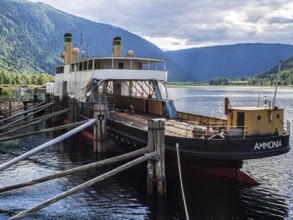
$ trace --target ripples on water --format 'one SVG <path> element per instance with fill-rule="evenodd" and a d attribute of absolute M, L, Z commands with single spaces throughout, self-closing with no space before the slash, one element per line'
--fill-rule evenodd
<path fill-rule="evenodd" d="M 261 186 L 239 189 L 231 186 L 219 178 L 207 176 L 201 173 L 191 176 L 186 175 L 184 179 L 187 203 L 191 219 L 293 219 L 293 154 L 291 150 L 288 154 L 275 157 L 256 160 L 245 161 L 243 170 L 260 182 Z M 182 198 L 180 192 L 178 177 L 168 177 L 167 198 L 161 199 L 146 196 L 145 166 L 143 164 L 142 169 L 133 169 L 80 192 L 39 211 L 27 218 L 33 220 L 46 219 L 185 219 Z M 76 147 L 69 141 L 45 150 L 27 160 L 0 172 L 0 186 L 5 186 L 46 175 L 92 162 L 99 159 L 92 152 L 89 145 L 80 142 Z M 233 89 L 183 88 L 170 88 L 171 97 L 175 100 L 176 106 L 179 111 L 185 111 L 222 117 L 224 100 L 226 96 L 230 97 L 232 106 L 239 106 L 245 104 L 257 106 L 259 94 L 272 98 L 274 89 Z M 6 219 L 23 210 L 31 207 L 103 173 L 117 165 L 113 165 L 70 176 L 5 193 L 0 194 L 0 219 Z M 29 137 L 20 141 L 16 140 L 0 143 L 0 163 L 3 163 L 37 146 L 46 141 L 50 140 L 50 136 L 43 135 L 36 137 Z M 290 89 L 282 89 L 278 91 L 277 104 L 286 108 L 285 117 L 290 120 L 292 126 L 293 104 L 293 95 Z M 292 135 L 290 141 L 292 145 Z"/>

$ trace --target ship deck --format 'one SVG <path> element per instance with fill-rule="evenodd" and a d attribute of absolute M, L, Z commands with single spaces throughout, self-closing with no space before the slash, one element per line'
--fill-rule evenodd
<path fill-rule="evenodd" d="M 147 130 L 148 122 L 148 120 L 153 119 L 157 119 L 161 117 L 159 117 L 155 115 L 145 113 L 135 112 L 137 113 L 131 115 L 129 112 L 123 112 L 114 111 L 110 112 L 110 118 L 114 119 L 123 123 L 126 123 L 131 126 Z M 164 119 L 165 121 L 165 134 L 167 135 L 192 138 L 193 136 L 192 130 L 194 129 L 195 125 L 199 126 L 197 122 L 191 121 L 182 121 L 171 119 L 161 118 Z"/>

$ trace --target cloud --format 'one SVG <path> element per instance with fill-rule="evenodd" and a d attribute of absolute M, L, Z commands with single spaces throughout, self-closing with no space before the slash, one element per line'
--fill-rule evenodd
<path fill-rule="evenodd" d="M 88 0 L 84 1 L 76 0 L 67 1 L 53 0 L 38 0 L 63 11 L 98 22 L 109 24 L 122 28 L 146 38 L 166 50 L 208 45 L 216 45 L 242 43 L 248 42 L 281 43 L 293 43 L 292 33 L 293 17 L 293 4 L 288 0 L 245 0 L 235 0 L 231 1 L 223 0 L 183 0 L 179 1 L 163 0 L 159 1 L 153 0 L 144 1 L 130 0 L 126 1 L 118 0 L 114 1 L 104 0 Z"/>

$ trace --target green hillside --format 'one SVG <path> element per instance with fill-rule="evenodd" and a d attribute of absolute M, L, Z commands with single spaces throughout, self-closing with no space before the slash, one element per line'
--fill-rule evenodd
<path fill-rule="evenodd" d="M 281 67 L 280 75 L 279 77 L 279 81 L 281 85 L 293 85 L 293 57 L 292 57 L 287 60 L 282 62 Z M 255 79 L 257 80 L 261 79 L 263 81 L 267 83 L 273 84 L 276 77 L 277 72 L 278 74 L 279 65 L 275 65 L 275 66 L 264 72 L 257 75 L 256 75 Z"/>
<path fill-rule="evenodd" d="M 60 38 L 62 41 L 62 33 L 58 35 L 56 32 L 56 27 L 51 18 L 52 9 L 40 3 L 37 4 L 19 0 L 7 1 L 9 0 L 1 0 L 0 7 L 0 43 L 1 47 L 0 54 L 0 69 L 5 69 L 12 72 L 30 73 L 35 72 L 50 72 L 52 71 L 51 67 L 61 60 L 56 52 L 62 48 L 62 44 L 58 43 L 54 40 Z M 49 35 L 53 35 L 53 37 L 47 38 L 45 37 Z"/>
<path fill-rule="evenodd" d="M 112 39 L 117 36 L 122 37 L 122 56 L 126 54 L 128 50 L 133 50 L 136 57 L 150 57 L 163 59 L 167 59 L 168 79 L 169 82 L 204 81 L 206 82 L 217 77 L 215 84 L 219 83 L 222 84 L 226 82 L 223 78 L 228 78 L 230 83 L 232 79 L 237 81 L 236 84 L 243 79 L 250 84 L 271 84 L 277 70 L 277 66 L 254 77 L 256 73 L 261 72 L 271 67 L 280 59 L 288 59 L 293 53 L 293 45 L 269 44 L 247 44 L 196 48 L 165 53 L 155 45 L 138 36 L 120 28 L 105 24 L 93 22 L 82 18 L 71 15 L 53 8 L 43 3 L 35 3 L 24 0 L 0 0 L 0 72 L 3 70 L 13 73 L 44 73 L 55 74 L 55 66 L 61 64 L 62 60 L 60 55 L 64 47 L 63 42 L 63 37 L 65 33 L 73 33 L 73 45 L 80 46 L 80 35 L 83 34 L 83 41 L 86 46 L 86 56 L 90 57 L 95 56 L 110 56 L 112 53 Z M 281 81 L 285 85 L 292 84 L 292 69 L 293 57 L 287 61 L 283 63 Z"/>
<path fill-rule="evenodd" d="M 64 47 L 64 42 L 63 37 L 65 33 L 72 33 L 73 37 L 73 46 L 79 47 L 81 39 L 80 37 L 82 32 L 85 53 L 84 55 L 88 57 L 97 56 L 111 56 L 112 52 L 112 39 L 118 36 L 122 37 L 122 56 L 126 56 L 128 50 L 134 50 L 135 56 L 142 57 L 150 57 L 163 59 L 167 59 L 166 54 L 157 46 L 138 36 L 120 28 L 105 24 L 93 22 L 82 18 L 71 15 L 53 8 L 43 3 L 35 3 L 23 0 L 0 0 L 0 70 L 19 73 L 38 73 L 43 72 L 53 74 L 55 73 L 55 66 L 61 64 L 62 60 L 60 55 Z M 170 81 L 184 81 L 188 80 L 187 74 L 180 70 L 172 61 L 168 61 L 168 66 L 169 72 L 168 76 Z"/>

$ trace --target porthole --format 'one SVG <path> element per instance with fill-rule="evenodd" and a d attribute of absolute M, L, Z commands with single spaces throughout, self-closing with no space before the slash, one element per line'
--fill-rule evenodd
<path fill-rule="evenodd" d="M 261 120 L 261 116 L 260 115 L 256 117 L 258 118 L 256 119 Z"/>

